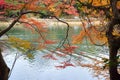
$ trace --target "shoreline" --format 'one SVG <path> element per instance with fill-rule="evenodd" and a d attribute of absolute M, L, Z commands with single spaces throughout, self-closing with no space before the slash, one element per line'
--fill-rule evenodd
<path fill-rule="evenodd" d="M 56 20 L 57 19 L 41 19 L 33 18 L 31 19 L 35 19 L 39 21 L 40 22 L 46 22 L 44 23 L 48 26 L 47 27 L 62 26 L 66 26 L 66 24 Z M 69 27 L 77 26 L 81 26 L 84 24 L 78 19 L 61 19 L 66 22 L 71 26 Z M 1 21 L 0 26 L 1 27 L 7 26 L 11 24 L 12 21 L 7 22 Z M 101 22 L 98 20 L 93 20 L 91 23 L 92 25 L 100 25 Z M 19 26 L 20 26 L 20 23 L 15 24 Z M 88 24 L 88 22 L 84 21 L 84 23 Z M 89 23 L 89 24 L 90 24 L 90 23 Z"/>

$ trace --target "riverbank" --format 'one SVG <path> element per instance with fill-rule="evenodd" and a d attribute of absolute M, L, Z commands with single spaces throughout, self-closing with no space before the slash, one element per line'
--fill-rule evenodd
<path fill-rule="evenodd" d="M 82 21 L 79 19 L 59 19 L 69 24 L 71 26 L 69 27 L 78 26 L 83 26 L 83 23 L 95 25 L 98 25 L 102 22 L 100 20 L 92 19 L 91 22 L 85 21 L 82 20 Z M 57 20 L 58 19 L 36 19 L 41 22 L 45 22 L 48 26 L 66 26 L 66 24 Z M 32 18 L 35 19 L 37 18 Z"/>
<path fill-rule="evenodd" d="M 100 25 L 101 21 L 97 20 L 90 21 L 92 22 L 90 23 L 86 22 L 88 21 L 84 21 L 82 22 L 80 19 L 59 19 L 63 21 L 64 21 L 70 25 L 70 27 L 76 26 L 80 27 L 78 26 L 83 26 L 83 23 L 84 22 L 86 25 L 87 27 L 88 25 L 89 24 L 96 25 Z M 55 19 L 43 19 L 31 18 L 34 19 L 40 22 L 44 22 L 47 26 L 47 27 L 51 27 L 56 26 L 54 27 L 59 26 L 66 26 L 66 24 L 59 21 Z M 10 26 L 8 25 L 10 25 L 12 21 L 7 22 L 3 21 L 0 23 L 0 27 Z M 18 24 L 16 24 L 18 28 L 20 26 L 21 27 L 19 24 L 21 23 L 17 23 Z"/>

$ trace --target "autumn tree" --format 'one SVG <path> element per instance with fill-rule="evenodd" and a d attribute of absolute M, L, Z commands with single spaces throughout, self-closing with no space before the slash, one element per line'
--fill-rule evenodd
<path fill-rule="evenodd" d="M 0 3 L 1 15 L 2 15 L 8 19 L 10 19 L 12 20 L 11 24 L 7 27 L 6 27 L 0 31 L 0 37 L 2 37 L 4 35 L 16 25 L 14 24 L 23 24 L 29 29 L 34 32 L 38 33 L 40 38 L 38 42 L 41 43 L 36 47 L 32 47 L 32 44 L 29 42 L 25 40 L 19 39 L 15 37 L 7 37 L 9 38 L 8 41 L 9 42 L 11 43 L 13 47 L 17 48 L 19 50 L 24 52 L 28 52 L 35 49 L 44 48 L 45 44 L 50 44 L 55 42 L 49 41 L 51 40 L 46 40 L 45 36 L 41 33 L 45 33 L 47 31 L 42 27 L 44 26 L 44 22 L 40 22 L 27 16 L 30 14 L 36 14 L 40 16 L 41 17 L 46 17 L 44 16 L 51 17 L 52 17 L 61 22 L 67 25 L 68 29 L 67 30 L 66 35 L 61 44 L 60 47 L 63 46 L 66 41 L 68 41 L 68 38 L 69 24 L 63 21 L 58 18 L 57 17 L 64 13 L 71 15 L 78 15 L 77 12 L 77 10 L 73 7 L 75 1 L 70 1 L 62 0 L 64 1 L 54 0 L 1 0 Z M 8 80 L 9 74 L 10 69 L 7 66 L 5 62 L 1 53 L 2 53 L 2 49 L 0 52 L 0 80 Z M 50 56 L 48 55 L 50 57 L 54 59 L 55 59 L 50 53 Z M 16 42 L 20 42 L 21 43 L 16 43 Z M 67 63 L 67 65 L 71 65 L 69 64 Z M 69 49 L 69 46 L 68 47 Z"/>
<path fill-rule="evenodd" d="M 34 19 L 29 18 L 28 15 L 31 14 L 39 15 L 41 17 L 53 17 L 59 21 L 66 24 L 67 25 L 67 29 L 65 38 L 61 41 L 61 45 L 58 47 L 63 47 L 62 51 L 66 53 L 70 53 L 67 55 L 71 55 L 71 54 L 76 47 L 75 46 L 71 46 L 68 39 L 69 24 L 66 22 L 59 19 L 58 17 L 62 16 L 62 14 L 73 15 L 78 16 L 78 13 L 82 23 L 82 30 L 79 35 L 74 37 L 73 43 L 81 43 L 83 39 L 87 36 L 89 41 L 93 44 L 99 46 L 103 45 L 108 44 L 110 53 L 109 58 L 109 64 L 110 80 L 118 80 L 120 79 L 120 75 L 118 74 L 117 67 L 118 67 L 117 54 L 119 49 L 120 39 L 119 30 L 120 20 L 119 15 L 120 13 L 119 8 L 120 10 L 119 4 L 119 0 L 4 0 L 6 1 L 2 0 L 0 2 L 0 8 L 1 14 L 11 19 L 12 19 L 12 21 L 10 25 L 4 29 L 0 31 L 0 37 L 4 35 L 18 23 L 23 24 L 32 31 L 36 32 L 38 33 L 40 37 L 39 39 L 44 41 L 41 42 L 48 44 L 53 43 L 53 42 L 46 40 L 45 36 L 43 35 L 42 34 L 42 33 L 46 33 L 43 27 L 44 23 L 38 21 Z M 19 41 L 24 43 L 26 44 L 14 44 L 13 46 L 23 51 L 34 49 L 30 47 L 31 45 L 31 43 L 25 41 L 14 37 L 11 37 L 7 40 L 10 41 L 12 43 Z M 1 67 L 0 74 L 0 79 L 3 80 L 8 80 L 9 69 L 6 64 L 1 54 L 0 55 L 0 69 Z M 95 18 L 96 18 L 101 21 L 101 24 L 99 25 L 94 25 L 93 20 L 91 20 Z M 47 55 L 43 57 L 50 57 L 53 59 L 57 59 L 50 54 Z M 64 63 L 64 65 L 69 65 L 73 66 L 73 65 L 67 62 Z M 65 44 L 64 46 L 65 42 L 69 43 L 66 46 Z M 39 46 L 40 47 L 45 47 L 40 44 Z M 106 25 L 107 22 L 109 22 L 107 26 Z M 64 67 L 66 66 L 62 66 L 60 67 Z M 27 47 L 26 45 L 27 43 Z"/>
<path fill-rule="evenodd" d="M 95 45 L 102 45 L 106 43 L 106 41 L 109 47 L 109 66 L 110 80 L 120 80 L 120 75 L 118 71 L 118 64 L 119 66 L 118 57 L 118 53 L 120 46 L 119 47 L 120 43 L 119 29 L 120 21 L 120 16 L 119 18 L 120 13 L 119 0 L 76 0 L 78 1 L 76 5 L 76 7 L 78 10 L 80 14 L 80 16 L 86 16 L 88 19 L 88 23 L 89 21 L 90 26 L 84 27 L 83 26 L 83 31 L 81 31 L 79 35 L 74 39 L 74 43 L 82 42 L 82 41 L 85 35 L 86 36 L 87 36 L 91 42 Z M 91 25 L 91 21 L 90 21 L 89 17 L 95 17 L 99 19 L 102 18 L 101 23 L 102 21 L 102 25 L 99 25 L 95 26 Z M 106 26 L 104 22 L 108 22 Z M 84 26 L 84 24 L 82 25 Z M 105 36 L 106 34 L 106 38 Z M 91 36 L 92 35 L 94 36 Z"/>

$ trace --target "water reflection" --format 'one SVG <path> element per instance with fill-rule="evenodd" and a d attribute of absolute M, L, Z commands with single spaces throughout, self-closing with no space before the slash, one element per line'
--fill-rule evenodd
<path fill-rule="evenodd" d="M 60 64 L 56 61 L 51 60 L 47 60 L 43 58 L 41 58 L 43 54 L 44 53 L 39 52 L 35 57 L 35 60 L 32 62 L 28 60 L 25 56 L 20 56 L 17 61 L 14 68 L 10 78 L 8 79 L 11 80 L 70 80 L 68 79 L 73 80 L 96 80 L 98 79 L 94 78 L 93 77 L 87 68 L 77 67 L 68 67 L 64 69 L 59 69 L 59 70 L 55 68 L 55 64 Z M 13 61 L 15 56 L 14 54 L 11 54 L 5 57 L 7 63 L 10 68 Z"/>
<path fill-rule="evenodd" d="M 34 59 L 30 59 L 24 55 L 20 55 L 20 57 L 18 58 L 11 75 L 9 79 L 10 80 L 98 80 L 97 78 L 93 77 L 92 73 L 90 72 L 88 68 L 84 68 L 79 66 L 80 67 L 68 67 L 64 69 L 58 69 L 54 67 L 59 64 L 61 64 L 59 63 L 65 60 L 65 58 L 61 58 L 57 61 L 48 59 L 46 59 L 42 57 L 45 53 L 44 51 L 37 51 L 35 52 L 34 53 Z M 49 30 L 47 37 L 49 39 L 56 40 L 58 41 L 64 38 L 66 33 L 65 34 L 66 29 L 65 27 L 59 28 L 61 27 L 54 28 L 50 27 Z M 30 31 L 24 30 L 15 30 L 13 29 L 7 34 L 11 35 L 28 40 L 32 40 L 38 37 L 38 35 L 36 34 L 31 33 Z M 77 52 L 83 51 L 91 54 L 93 51 L 93 50 L 97 49 L 97 52 L 94 51 L 93 56 L 94 55 L 97 55 L 98 51 L 101 51 L 101 48 L 95 48 L 95 46 L 91 46 L 91 45 L 88 47 L 84 45 L 86 44 L 81 44 L 79 49 L 78 48 Z M 5 56 L 6 61 L 9 67 L 11 68 L 12 64 L 13 63 L 16 51 L 17 50 L 13 51 L 12 50 L 12 54 L 8 49 L 8 52 L 3 52 L 8 54 L 9 55 Z M 76 26 L 77 27 L 71 27 L 70 29 L 69 36 L 72 36 L 78 34 L 80 30 L 80 28 Z M 86 63 L 92 63 L 91 59 L 86 58 L 85 56 L 81 56 L 80 58 L 81 60 L 79 61 Z M 51 46 L 49 47 L 51 48 L 55 48 L 56 44 Z M 68 38 L 71 40 L 71 37 Z M 89 51 L 91 52 L 86 52 Z M 100 80 L 102 80 L 101 78 Z M 67 57 L 66 59 L 67 60 Z M 74 61 L 75 63 L 75 60 Z"/>

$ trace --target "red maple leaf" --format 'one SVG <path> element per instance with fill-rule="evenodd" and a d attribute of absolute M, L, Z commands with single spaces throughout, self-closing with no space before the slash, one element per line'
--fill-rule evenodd
<path fill-rule="evenodd" d="M 4 0 L 0 0 L 0 6 L 5 4 L 5 1 Z"/>
<path fill-rule="evenodd" d="M 56 56 L 55 58 L 53 54 L 50 53 L 43 56 L 43 57 L 48 59 L 57 60 Z"/>
<path fill-rule="evenodd" d="M 64 47 L 63 51 L 70 53 L 74 52 L 75 49 L 79 47 L 76 46 L 69 46 L 65 48 Z"/>
<path fill-rule="evenodd" d="M 74 65 L 69 61 L 65 61 L 60 64 L 62 64 L 66 67 L 69 66 L 73 66 L 74 68 Z"/>
<path fill-rule="evenodd" d="M 68 7 L 68 9 L 66 9 L 63 11 L 69 14 L 71 14 L 77 16 L 78 14 L 76 9 L 72 6 Z"/>
<path fill-rule="evenodd" d="M 75 65 L 74 65 L 69 61 L 65 61 L 61 63 L 63 65 L 54 66 L 57 68 L 63 69 L 69 66 L 75 67 Z"/>

